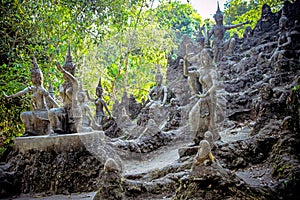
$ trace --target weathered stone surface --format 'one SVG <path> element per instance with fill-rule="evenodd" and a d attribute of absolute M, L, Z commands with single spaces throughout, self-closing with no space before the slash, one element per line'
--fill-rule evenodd
<path fill-rule="evenodd" d="M 21 153 L 25 153 L 29 151 L 29 150 L 42 151 L 54 151 L 58 153 L 67 151 L 68 149 L 77 148 L 84 148 L 85 146 L 81 139 L 82 138 L 91 138 L 98 137 L 105 138 L 104 133 L 103 131 L 97 131 L 93 132 L 83 133 L 68 134 L 52 136 L 46 135 L 42 136 L 24 137 L 16 137 L 15 140 L 14 146 L 15 150 Z"/>

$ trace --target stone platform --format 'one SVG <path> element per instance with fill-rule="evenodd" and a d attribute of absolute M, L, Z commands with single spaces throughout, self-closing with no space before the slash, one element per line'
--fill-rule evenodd
<path fill-rule="evenodd" d="M 103 131 L 94 131 L 94 132 L 66 134 L 52 136 L 48 135 L 37 136 L 23 137 L 16 137 L 14 143 L 14 149 L 20 152 L 26 152 L 30 150 L 35 150 L 46 151 L 53 150 L 57 152 L 63 152 L 67 150 L 77 148 L 82 146 L 86 146 L 86 143 L 92 142 L 96 139 L 105 142 L 107 139 Z"/>

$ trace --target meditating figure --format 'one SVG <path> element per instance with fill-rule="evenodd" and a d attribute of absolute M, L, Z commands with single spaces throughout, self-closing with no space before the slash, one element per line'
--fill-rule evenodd
<path fill-rule="evenodd" d="M 79 105 L 78 98 L 79 85 L 77 80 L 74 76 L 75 72 L 75 66 L 73 63 L 70 49 L 70 45 L 69 43 L 68 52 L 65 60 L 65 64 L 61 67 L 60 63 L 56 61 L 56 65 L 59 71 L 63 72 L 64 82 L 60 87 L 59 90 L 63 103 L 63 106 L 59 108 L 54 108 L 50 109 L 49 114 L 50 125 L 52 129 L 51 133 L 57 134 L 61 134 L 66 133 L 64 134 L 76 133 L 81 130 L 82 122 L 81 123 L 82 118 L 82 114 L 81 109 Z"/>
<path fill-rule="evenodd" d="M 52 107 L 58 107 L 56 102 L 43 86 L 43 74 L 39 67 L 37 63 L 36 58 L 33 58 L 33 67 L 31 71 L 31 79 L 33 86 L 26 87 L 24 90 L 20 91 L 15 94 L 8 96 L 4 93 L 5 98 L 12 98 L 20 96 L 30 92 L 32 93 L 32 97 L 31 102 L 33 110 L 29 111 L 23 112 L 20 117 L 25 126 L 25 134 L 22 136 L 29 136 L 44 135 L 48 134 L 49 130 L 48 109 L 46 102 L 50 102 Z"/>
<path fill-rule="evenodd" d="M 291 38 L 290 33 L 288 30 L 287 25 L 288 19 L 285 15 L 283 8 L 282 11 L 282 15 L 279 21 L 279 25 L 280 31 L 278 41 L 278 45 L 275 51 L 269 60 L 275 62 L 283 58 L 287 50 L 289 50 L 292 42 Z"/>
<path fill-rule="evenodd" d="M 199 93 L 195 96 L 199 98 L 196 104 L 194 105 L 189 114 L 189 122 L 191 131 L 195 134 L 194 141 L 196 146 L 202 140 L 206 131 L 210 131 L 213 134 L 214 140 L 219 140 L 220 136 L 217 130 L 216 125 L 216 109 L 217 99 L 216 95 L 217 81 L 218 76 L 215 65 L 213 63 L 213 54 L 211 48 L 205 48 L 201 51 L 198 63 L 199 66 L 197 71 L 189 71 L 186 64 L 186 57 L 184 63 L 184 76 L 191 76 L 198 77 L 199 81 L 202 86 L 202 93 Z"/>
<path fill-rule="evenodd" d="M 163 76 L 160 71 L 160 69 L 159 67 L 155 77 L 156 79 L 156 86 L 155 86 L 149 91 L 148 98 L 150 102 L 145 106 L 153 108 L 151 107 L 161 106 L 165 105 L 165 104 L 167 100 L 167 87 L 163 85 L 162 86 Z"/>
<path fill-rule="evenodd" d="M 223 25 L 223 16 L 221 12 L 219 7 L 219 3 L 218 2 L 218 7 L 216 13 L 214 17 L 216 23 L 210 30 L 206 39 L 206 40 L 205 44 L 209 45 L 209 39 L 210 39 L 212 35 L 214 35 L 214 39 L 212 45 L 214 55 L 214 59 L 215 63 L 219 62 L 223 56 L 224 52 L 228 53 L 226 54 L 230 56 L 233 52 L 235 46 L 235 42 L 236 42 L 234 38 L 230 38 L 230 39 L 224 42 L 224 37 L 226 30 L 228 30 L 239 27 L 243 25 L 248 23 L 248 21 L 235 25 Z"/>

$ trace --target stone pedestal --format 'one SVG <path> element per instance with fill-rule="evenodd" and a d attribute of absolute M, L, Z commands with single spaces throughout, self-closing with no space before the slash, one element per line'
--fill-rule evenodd
<path fill-rule="evenodd" d="M 26 137 L 19 137 L 15 138 L 14 145 L 14 147 L 16 151 L 24 153 L 30 150 L 46 151 L 53 150 L 58 153 L 66 151 L 70 149 L 72 149 L 87 146 L 89 142 L 87 141 L 94 142 L 96 138 L 101 141 L 104 142 L 106 139 L 105 135 L 103 131 L 93 131 L 95 132 L 67 134 L 51 136 L 49 135 L 36 136 Z"/>

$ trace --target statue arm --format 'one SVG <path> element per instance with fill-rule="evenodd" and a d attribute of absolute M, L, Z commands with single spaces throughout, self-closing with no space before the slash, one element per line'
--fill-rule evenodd
<path fill-rule="evenodd" d="M 205 44 L 209 44 L 209 41 L 212 35 L 213 35 L 214 29 L 214 25 L 209 31 L 207 37 L 205 39 Z"/>
<path fill-rule="evenodd" d="M 164 86 L 163 88 L 164 90 L 164 94 L 162 104 L 164 105 L 166 103 L 167 97 L 167 87 Z"/>
<path fill-rule="evenodd" d="M 150 90 L 148 94 L 148 99 L 151 101 L 149 102 L 153 101 L 151 97 L 151 96 L 153 92 L 153 88 L 151 89 Z"/>
<path fill-rule="evenodd" d="M 228 30 L 242 26 L 249 23 L 249 21 L 245 21 L 247 22 L 238 23 L 240 24 L 230 25 L 224 25 L 226 31 L 227 30 Z"/>
<path fill-rule="evenodd" d="M 54 97 L 53 99 L 50 94 L 45 90 L 43 91 L 44 93 L 44 95 L 52 104 L 53 105 L 57 108 L 58 106 L 59 108 L 59 106 L 55 100 L 54 101 Z"/>
<path fill-rule="evenodd" d="M 184 76 L 195 76 L 195 77 L 199 76 L 198 72 L 189 72 L 189 71 L 186 64 L 186 59 L 184 59 L 183 62 L 183 66 Z"/>
<path fill-rule="evenodd" d="M 77 79 L 70 73 L 61 67 L 60 63 L 57 60 L 56 62 L 57 68 L 65 75 L 71 80 L 72 84 L 72 90 L 73 88 L 72 97 L 72 106 L 75 107 L 77 106 L 77 94 L 79 86 Z"/>
<path fill-rule="evenodd" d="M 16 93 L 12 95 L 6 95 L 4 91 L 3 94 L 6 99 L 7 98 L 13 98 L 24 95 L 25 94 L 33 90 L 32 89 L 31 87 L 28 87 L 24 89 L 23 90 Z"/>
<path fill-rule="evenodd" d="M 85 91 L 87 95 L 88 100 L 93 102 L 97 100 L 92 98 L 91 98 L 89 94 L 88 90 L 85 90 Z"/>
<path fill-rule="evenodd" d="M 278 46 L 279 47 L 284 47 L 290 45 L 292 41 L 290 36 L 287 34 L 286 33 L 287 40 L 288 41 L 284 43 L 280 45 L 279 43 Z"/>
<path fill-rule="evenodd" d="M 108 112 L 109 116 L 111 116 L 111 114 L 107 106 L 106 102 L 102 99 L 102 102 L 104 107 L 107 112 Z"/>

